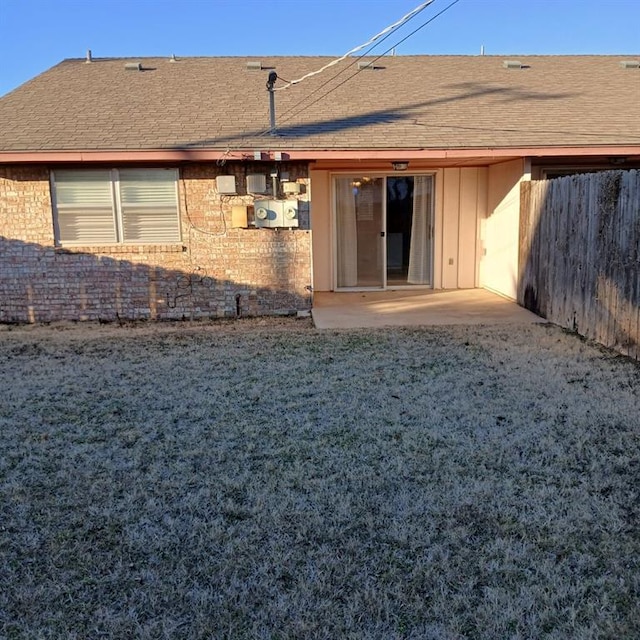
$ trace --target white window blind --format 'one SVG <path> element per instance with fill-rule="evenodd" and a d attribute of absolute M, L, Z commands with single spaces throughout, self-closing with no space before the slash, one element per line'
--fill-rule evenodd
<path fill-rule="evenodd" d="M 104 244 L 117 242 L 111 175 L 111 171 L 55 171 L 55 190 L 57 214 L 57 230 L 60 243 L 89 244 Z"/>
<path fill-rule="evenodd" d="M 177 195 L 177 172 L 173 169 L 116 169 L 93 171 L 55 171 L 53 175 L 55 201 L 56 241 L 63 245 L 83 245 L 125 243 L 162 243 L 180 241 L 180 230 Z"/>
<path fill-rule="evenodd" d="M 176 190 L 176 175 L 174 170 L 150 170 L 128 169 L 119 171 L 120 203 L 121 207 L 124 242 L 173 242 L 180 240 Z"/>

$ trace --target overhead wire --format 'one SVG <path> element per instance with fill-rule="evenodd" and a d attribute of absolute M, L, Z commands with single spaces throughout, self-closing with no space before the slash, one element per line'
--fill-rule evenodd
<path fill-rule="evenodd" d="M 309 97 L 329 84 L 340 75 L 356 64 L 360 58 L 364 57 L 366 53 L 355 58 L 353 62 L 335 75 L 325 83 L 303 98 L 295 105 L 285 112 L 279 119 L 280 124 L 288 122 L 306 110 L 319 102 L 362 72 L 362 69 L 357 69 L 354 73 L 310 103 L 296 112 L 292 113 L 296 108 L 304 103 Z M 386 55 L 409 38 L 432 22 L 451 8 L 461 0 L 454 0 L 449 5 L 433 16 L 396 43 L 375 57 L 369 64 L 373 64 L 381 58 Z M 271 128 L 267 128 L 254 136 L 256 138 L 261 138 L 271 133 Z M 394 32 L 389 32 L 381 41 L 373 46 L 370 51 L 392 34 Z M 418 15 L 417 7 L 413 12 L 410 19 Z M 406 24 L 409 20 L 405 20 L 402 24 Z M 424 6 L 420 5 L 423 9 L 429 4 Z M 247 139 L 248 135 L 242 138 Z"/>
<path fill-rule="evenodd" d="M 400 27 L 406 24 L 415 17 L 425 8 L 435 0 L 431 0 L 429 3 L 425 3 L 420 10 L 414 10 L 410 18 L 404 21 L 386 34 L 383 38 L 376 42 L 366 51 L 360 55 L 354 58 L 352 62 L 340 70 L 325 82 L 305 96 L 305 97 L 292 107 L 285 111 L 281 118 L 286 118 L 286 116 L 297 108 L 301 104 L 320 91 L 334 80 L 354 66 L 360 60 L 365 57 L 379 45 L 394 34 Z M 387 51 L 391 51 L 398 45 L 396 44 Z M 378 61 L 377 57 L 373 62 Z M 265 132 L 269 133 L 270 129 Z"/>
<path fill-rule="evenodd" d="M 318 98 L 287 118 L 286 115 L 290 113 L 296 108 L 295 106 L 284 114 L 280 119 L 280 123 L 289 121 L 319 102 L 352 79 L 364 70 L 358 68 L 354 73 L 322 95 Z M 407 40 L 447 11 L 461 0 L 453 0 L 449 5 L 426 21 L 403 38 L 391 47 L 375 57 L 370 63 L 372 65 L 381 58 L 386 55 L 399 45 Z M 302 104 L 306 98 L 297 103 Z M 264 134 L 261 134 L 257 137 L 261 137 Z M 269 133 L 270 129 L 266 131 Z"/>
<path fill-rule="evenodd" d="M 337 78 L 358 63 L 357 62 L 390 37 L 402 26 L 415 17 L 436 0 L 431 0 L 422 4 L 401 19 L 372 38 L 365 44 L 353 49 L 342 57 L 316 71 L 290 82 L 284 87 L 274 89 L 279 90 L 298 84 L 308 77 L 314 76 L 346 58 L 355 50 L 360 50 L 370 44 L 371 48 L 359 56 L 356 56 L 352 62 L 304 97 L 280 116 L 279 124 L 288 122 L 319 102 L 348 82 L 364 70 L 359 68 L 348 77 L 305 106 L 296 111 L 298 107 L 306 102 L 312 96 L 330 84 Z M 461 0 L 454 0 L 445 7 L 390 47 L 372 59 L 369 64 L 372 65 L 424 28 L 457 4 Z M 256 134 L 247 134 L 241 139 L 246 140 L 250 138 L 259 139 L 273 132 L 271 128 L 267 128 Z M 534 132 L 534 130 L 508 128 L 510 129 L 494 129 L 502 131 L 513 131 Z M 475 128 L 458 125 L 442 125 L 443 128 Z M 569 132 L 562 132 L 557 133 L 571 133 L 588 136 L 596 134 L 591 133 Z M 413 125 L 422 126 L 437 126 L 432 124 L 426 125 L 416 120 Z M 225 155 L 231 155 L 229 147 Z M 385 35 L 380 40 L 381 34 Z"/>
<path fill-rule="evenodd" d="M 328 63 L 316 71 L 310 72 L 295 80 L 288 82 L 284 86 L 274 89 L 277 91 L 284 90 L 305 80 L 321 73 L 333 66 L 344 60 L 351 55 L 373 44 L 384 35 L 394 31 L 421 12 L 428 6 L 434 2 L 434 0 L 427 0 L 401 18 L 393 24 L 387 27 L 364 43 L 353 48 L 340 57 Z"/>
<path fill-rule="evenodd" d="M 304 79 L 316 75 L 348 57 L 352 52 L 360 50 L 366 46 L 371 45 L 369 49 L 359 56 L 356 56 L 350 64 L 343 68 L 321 85 L 305 96 L 280 116 L 286 123 L 289 114 L 306 101 L 352 67 L 361 59 L 367 55 L 395 33 L 398 29 L 407 24 L 436 0 L 427 0 L 397 21 L 374 36 L 366 43 L 352 49 L 344 55 L 318 70 L 293 81 L 288 81 L 278 76 L 279 80 L 286 82 L 287 86 L 275 88 L 276 91 L 298 84 Z M 245 141 L 249 138 L 260 138 L 272 133 L 272 128 L 268 127 L 256 134 L 247 134 L 240 139 Z M 373 61 L 374 62 L 399 45 L 395 44 Z M 228 148 L 225 155 L 229 154 Z M 406 38 L 400 41 L 404 42 Z"/>

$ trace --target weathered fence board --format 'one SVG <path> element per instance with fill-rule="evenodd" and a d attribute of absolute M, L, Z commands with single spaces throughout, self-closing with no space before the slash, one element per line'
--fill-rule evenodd
<path fill-rule="evenodd" d="M 632 357 L 640 360 L 640 170 L 584 174 L 522 184 L 519 254 L 519 277 L 518 300 L 520 304 L 551 321 Z"/>

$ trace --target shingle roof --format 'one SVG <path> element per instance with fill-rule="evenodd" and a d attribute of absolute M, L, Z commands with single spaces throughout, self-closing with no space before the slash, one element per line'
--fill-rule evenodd
<path fill-rule="evenodd" d="M 620 62 L 639 58 L 631 56 L 402 56 L 382 58 L 375 63 L 383 69 L 360 71 L 352 59 L 289 89 L 275 92 L 278 136 L 268 138 L 271 149 L 497 148 L 545 146 L 640 145 L 640 68 L 625 68 Z M 179 58 L 175 63 L 166 58 L 66 60 L 0 99 L 0 151 L 200 149 L 253 148 L 265 144 L 259 134 L 269 126 L 269 100 L 265 86 L 270 66 L 289 81 L 329 62 L 329 57 L 262 57 L 262 71 L 247 70 L 247 58 L 216 58 Z M 504 68 L 504 60 L 519 60 L 524 68 Z M 125 63 L 141 62 L 143 71 L 125 70 Z"/>

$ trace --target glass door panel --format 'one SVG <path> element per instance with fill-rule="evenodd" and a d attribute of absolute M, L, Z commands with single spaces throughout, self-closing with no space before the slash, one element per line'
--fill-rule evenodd
<path fill-rule="evenodd" d="M 336 178 L 337 276 L 337 284 L 338 288 L 355 287 L 366 287 L 383 288 L 385 283 L 385 258 L 384 227 L 385 201 L 385 179 L 381 177 L 344 176 Z"/>
<path fill-rule="evenodd" d="M 394 176 L 387 177 L 386 201 L 386 220 L 387 286 L 432 285 L 433 243 L 433 176 Z"/>

